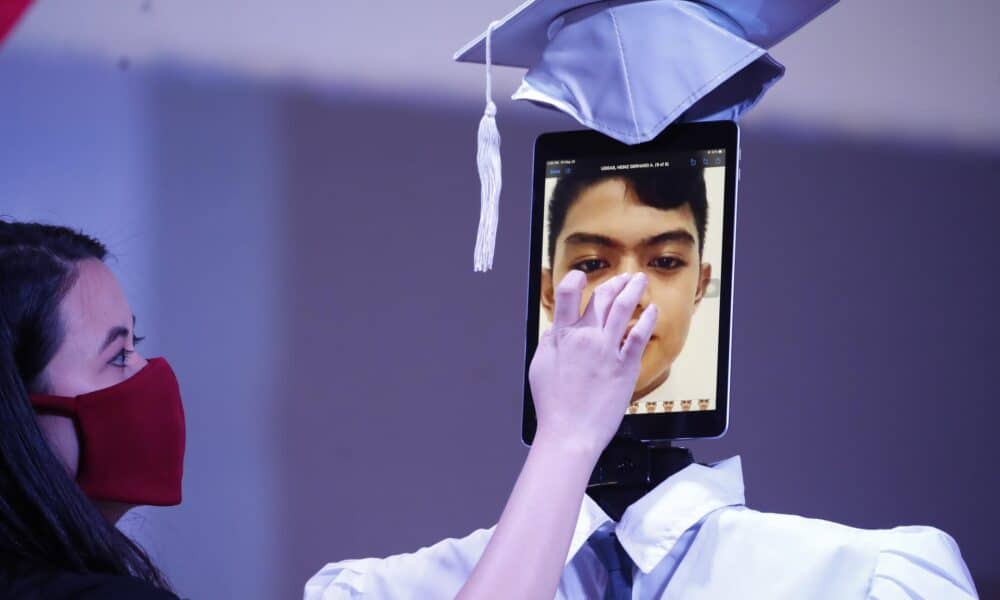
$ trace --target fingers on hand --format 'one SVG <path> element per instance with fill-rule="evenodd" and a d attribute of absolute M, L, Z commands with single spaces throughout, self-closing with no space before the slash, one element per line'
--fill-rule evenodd
<path fill-rule="evenodd" d="M 631 278 L 630 274 L 621 274 L 607 280 L 595 289 L 584 315 L 584 319 L 589 323 L 602 328 L 605 326 L 609 311 L 615 298 L 620 294 L 622 290 Z"/>
<path fill-rule="evenodd" d="M 553 317 L 553 327 L 560 327 L 569 326 L 576 323 L 580 317 L 580 306 L 582 298 L 582 293 L 586 283 L 586 276 L 582 271 L 572 270 L 564 276 L 558 285 L 555 292 L 555 305 Z"/>
<path fill-rule="evenodd" d="M 643 312 L 635 325 L 630 332 L 622 348 L 622 357 L 626 363 L 636 362 L 640 361 L 645 348 L 649 341 L 655 328 L 658 312 L 656 305 L 650 304 Z"/>
<path fill-rule="evenodd" d="M 638 273 L 631 277 L 620 293 L 615 298 L 609 310 L 605 325 L 605 331 L 612 340 L 621 340 L 647 285 L 646 274 Z"/>

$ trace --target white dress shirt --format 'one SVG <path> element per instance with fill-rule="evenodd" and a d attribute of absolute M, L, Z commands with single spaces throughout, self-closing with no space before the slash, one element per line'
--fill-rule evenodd
<path fill-rule="evenodd" d="M 745 507 L 741 464 L 738 456 L 709 467 L 695 464 L 673 475 L 627 509 L 620 522 L 615 523 L 588 496 L 584 500 L 555 599 L 602 598 L 608 574 L 586 541 L 597 529 L 612 528 L 636 566 L 631 596 L 634 600 L 773 599 L 962 599 L 977 598 L 975 587 L 954 540 L 942 531 L 928 527 L 901 527 L 885 530 L 861 530 L 822 520 L 789 515 L 763 513 Z M 378 559 L 347 560 L 326 565 L 305 585 L 305 600 L 365 599 L 452 599 L 471 572 L 491 536 L 491 530 L 479 530 L 462 539 L 447 539 L 413 553 Z"/>

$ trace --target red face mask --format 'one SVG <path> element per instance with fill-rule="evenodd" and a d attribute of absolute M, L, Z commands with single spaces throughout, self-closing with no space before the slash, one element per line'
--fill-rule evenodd
<path fill-rule="evenodd" d="M 62 414 L 74 420 L 79 438 L 80 458 L 77 482 L 90 499 L 120 502 L 129 504 L 169 506 L 181 503 L 181 488 L 185 442 L 185 420 L 177 379 L 164 358 L 154 358 L 134 376 L 111 387 L 75 397 L 31 395 L 30 399 L 37 412 Z"/>

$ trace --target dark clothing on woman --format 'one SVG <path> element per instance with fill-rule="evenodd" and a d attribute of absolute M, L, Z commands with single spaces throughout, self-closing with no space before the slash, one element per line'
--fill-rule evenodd
<path fill-rule="evenodd" d="M 0 572 L 0 599 L 5 600 L 171 600 L 179 600 L 174 594 L 157 588 L 137 578 L 102 574 L 83 574 L 66 572 L 19 574 L 15 575 Z"/>

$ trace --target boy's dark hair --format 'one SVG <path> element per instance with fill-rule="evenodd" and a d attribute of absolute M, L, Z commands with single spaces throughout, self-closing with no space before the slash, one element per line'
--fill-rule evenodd
<path fill-rule="evenodd" d="M 631 190 L 641 204 L 663 210 L 680 208 L 686 204 L 690 206 L 698 234 L 699 256 L 703 251 L 707 225 L 707 199 L 703 168 L 664 168 L 624 172 L 572 173 L 561 178 L 555 186 L 548 205 L 548 251 L 549 267 L 554 266 L 555 244 L 564 226 L 568 212 L 583 192 L 591 186 L 611 180 L 622 180 L 627 189 Z"/>

